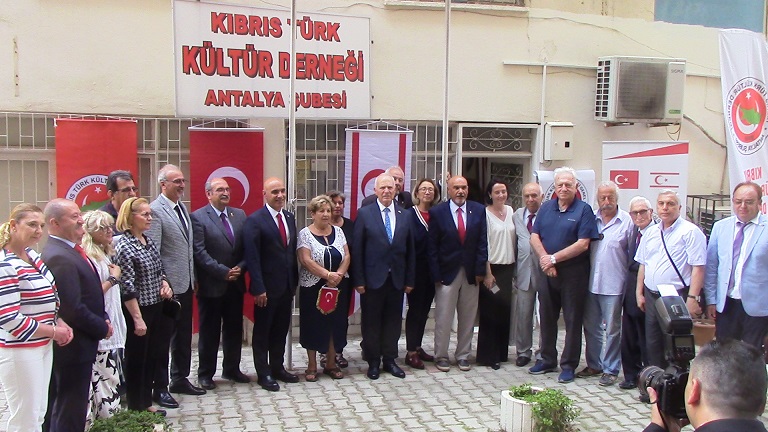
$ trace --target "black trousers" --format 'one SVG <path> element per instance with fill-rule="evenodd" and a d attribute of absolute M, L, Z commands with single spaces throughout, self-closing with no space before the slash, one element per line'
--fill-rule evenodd
<path fill-rule="evenodd" d="M 435 295 L 435 285 L 428 273 L 428 269 L 417 273 L 414 289 L 407 295 L 408 299 L 408 309 L 405 322 L 406 344 L 406 349 L 412 352 L 421 346 L 428 317 Z"/>
<path fill-rule="evenodd" d="M 398 358 L 398 342 L 401 332 L 403 297 L 403 290 L 396 289 L 389 276 L 384 285 L 376 289 L 366 288 L 365 293 L 361 295 L 362 323 L 361 321 L 363 359 L 369 363 L 378 364 L 382 356 L 386 362 Z"/>
<path fill-rule="evenodd" d="M 244 294 L 236 283 L 229 283 L 225 292 L 221 297 L 204 297 L 198 296 L 199 328 L 198 351 L 199 357 L 198 378 L 211 378 L 215 375 L 217 367 L 217 355 L 220 342 L 222 346 L 223 356 L 222 373 L 231 376 L 240 371 L 243 325 L 243 310 Z"/>
<path fill-rule="evenodd" d="M 267 306 L 263 307 L 254 306 L 254 323 L 252 343 L 254 362 L 257 373 L 261 377 L 283 370 L 286 339 L 291 322 L 293 294 L 287 289 L 281 296 L 268 296 Z"/>
<path fill-rule="evenodd" d="M 647 362 L 645 335 L 645 313 L 637 307 L 636 290 L 632 287 L 636 286 L 637 273 L 630 272 L 626 286 L 623 303 L 622 327 L 621 332 L 621 362 L 625 381 L 636 382 L 639 374 L 642 369 Z"/>
<path fill-rule="evenodd" d="M 658 314 L 655 306 L 655 302 L 660 296 L 658 292 L 653 292 L 644 286 L 645 308 L 645 324 L 647 364 L 663 368 L 667 368 L 668 362 L 665 357 L 664 348 L 664 335 L 659 324 Z M 678 290 L 679 295 L 685 300 L 687 296 L 687 289 Z"/>
<path fill-rule="evenodd" d="M 170 383 L 188 378 L 190 373 L 192 350 L 191 346 L 192 340 L 192 318 L 193 292 L 190 287 L 185 293 L 175 295 L 181 304 L 180 316 L 178 320 L 167 319 L 170 323 L 170 333 L 166 334 L 164 340 L 168 340 L 166 347 L 162 350 L 159 357 L 156 371 L 154 388 L 159 390 L 166 389 L 169 383 L 168 374 L 170 362 Z"/>
<path fill-rule="evenodd" d="M 741 340 L 762 350 L 763 341 L 768 333 L 768 317 L 754 317 L 747 314 L 743 307 L 742 300 L 726 297 L 726 300 L 723 312 L 717 314 L 717 323 L 715 331 L 717 339 L 723 339 L 728 338 Z"/>
<path fill-rule="evenodd" d="M 89 393 L 91 376 L 93 368 L 93 362 L 68 363 L 64 364 L 57 363 L 54 355 L 53 371 L 49 391 L 48 411 L 43 429 L 50 432 L 65 431 L 80 431 L 85 429 L 86 413 L 89 402 Z"/>
<path fill-rule="evenodd" d="M 143 336 L 137 336 L 133 319 L 128 311 L 123 307 L 123 311 L 126 318 L 127 330 L 123 367 L 125 376 L 126 394 L 128 401 L 128 408 L 132 410 L 144 410 L 152 405 L 153 379 L 155 375 L 155 367 L 158 363 L 158 358 L 162 357 L 162 350 L 164 346 L 167 352 L 168 342 L 161 340 L 169 334 L 168 329 L 172 325 L 171 320 L 164 316 L 162 312 L 162 302 L 148 306 L 140 306 L 142 317 L 147 327 L 147 333 Z"/>
<path fill-rule="evenodd" d="M 558 322 L 561 309 L 564 316 L 566 333 L 564 346 L 560 361 L 560 368 L 573 370 L 577 368 L 581 354 L 584 309 L 588 291 L 590 268 L 588 259 L 581 262 L 557 266 L 557 277 L 549 277 L 538 292 L 540 304 L 541 336 L 541 356 L 545 366 L 557 366 L 557 342 Z"/>
<path fill-rule="evenodd" d="M 499 290 L 495 295 L 484 286 L 479 286 L 479 297 L 478 304 L 479 324 L 476 362 L 487 365 L 494 363 L 507 361 L 508 357 L 513 281 L 515 270 L 515 265 L 505 265 L 491 264 L 491 270 L 496 280 Z"/>

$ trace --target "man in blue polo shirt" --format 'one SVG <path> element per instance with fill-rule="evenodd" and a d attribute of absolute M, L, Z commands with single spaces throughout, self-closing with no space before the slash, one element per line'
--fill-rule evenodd
<path fill-rule="evenodd" d="M 599 238 L 593 211 L 590 206 L 576 196 L 577 177 L 575 171 L 567 166 L 554 170 L 554 181 L 557 198 L 544 203 L 538 213 L 531 237 L 531 246 L 538 257 L 540 269 L 547 277 L 539 292 L 541 328 L 541 358 L 528 372 L 532 374 L 542 374 L 555 371 L 557 367 L 557 341 L 558 321 L 561 308 L 564 316 L 566 335 L 560 363 L 561 372 L 557 380 L 562 383 L 572 382 L 581 355 L 583 314 L 589 286 L 590 269 L 589 248 L 591 240 Z"/>

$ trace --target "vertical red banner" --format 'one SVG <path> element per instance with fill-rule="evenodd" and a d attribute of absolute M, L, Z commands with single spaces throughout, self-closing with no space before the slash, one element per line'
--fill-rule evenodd
<path fill-rule="evenodd" d="M 97 120 L 75 119 L 57 119 L 55 123 L 55 135 L 57 182 L 57 196 L 73 200 L 84 210 L 92 210 L 101 207 L 108 199 L 106 188 L 107 177 L 110 172 L 118 169 L 127 170 L 136 175 L 138 167 L 137 152 L 137 122 L 130 120 Z"/>
<path fill-rule="evenodd" d="M 213 178 L 225 178 L 231 189 L 230 206 L 243 209 L 248 216 L 263 206 L 262 184 L 263 180 L 263 129 L 257 128 L 218 129 L 198 128 L 189 128 L 190 138 L 190 174 L 191 186 L 188 191 L 194 211 L 208 204 L 203 184 Z M 244 305 L 244 315 L 253 321 L 253 298 L 247 293 Z"/>

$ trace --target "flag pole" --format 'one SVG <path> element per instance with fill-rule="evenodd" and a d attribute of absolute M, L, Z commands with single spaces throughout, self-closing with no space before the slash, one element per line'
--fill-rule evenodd
<path fill-rule="evenodd" d="M 289 85 L 289 103 L 287 104 L 289 109 L 289 126 L 288 130 L 289 138 L 288 161 L 287 160 L 288 176 L 287 201 L 288 209 L 295 212 L 296 204 L 296 120 L 295 115 L 296 111 L 295 82 L 296 58 L 296 0 L 291 0 L 290 15 L 291 13 L 290 32 L 290 49 L 289 74 L 290 78 Z M 293 312 L 296 308 L 296 300 L 294 295 L 291 317 L 291 324 L 287 335 L 286 346 L 286 362 L 289 370 L 293 368 L 292 353 L 293 317 Z"/>
<path fill-rule="evenodd" d="M 448 117 L 449 101 L 449 77 L 450 55 L 450 37 L 451 5 L 451 0 L 445 0 L 445 53 L 444 76 L 444 96 L 442 127 L 442 152 L 441 156 L 442 162 L 442 169 L 440 182 L 441 186 L 441 197 L 447 197 L 447 174 L 449 170 L 448 163 L 449 131 L 449 121 Z"/>

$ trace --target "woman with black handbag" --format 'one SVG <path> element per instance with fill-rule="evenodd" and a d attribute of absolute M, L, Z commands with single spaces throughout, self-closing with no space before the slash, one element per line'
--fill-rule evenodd
<path fill-rule="evenodd" d="M 164 309 L 164 299 L 172 299 L 173 293 L 166 279 L 159 253 L 153 242 L 144 234 L 151 226 L 152 216 L 149 204 L 145 198 L 130 198 L 122 204 L 117 221 L 117 230 L 124 233 L 117 245 L 117 264 L 122 270 L 120 284 L 127 327 L 124 370 L 126 379 L 126 394 L 128 401 L 128 408 L 132 410 L 144 410 L 165 414 L 165 411 L 152 407 L 152 386 L 157 354 L 157 347 L 168 346 L 168 342 L 159 340 L 171 333 L 158 330 L 158 326 L 169 325 L 169 318 L 164 315 L 170 312 Z"/>

